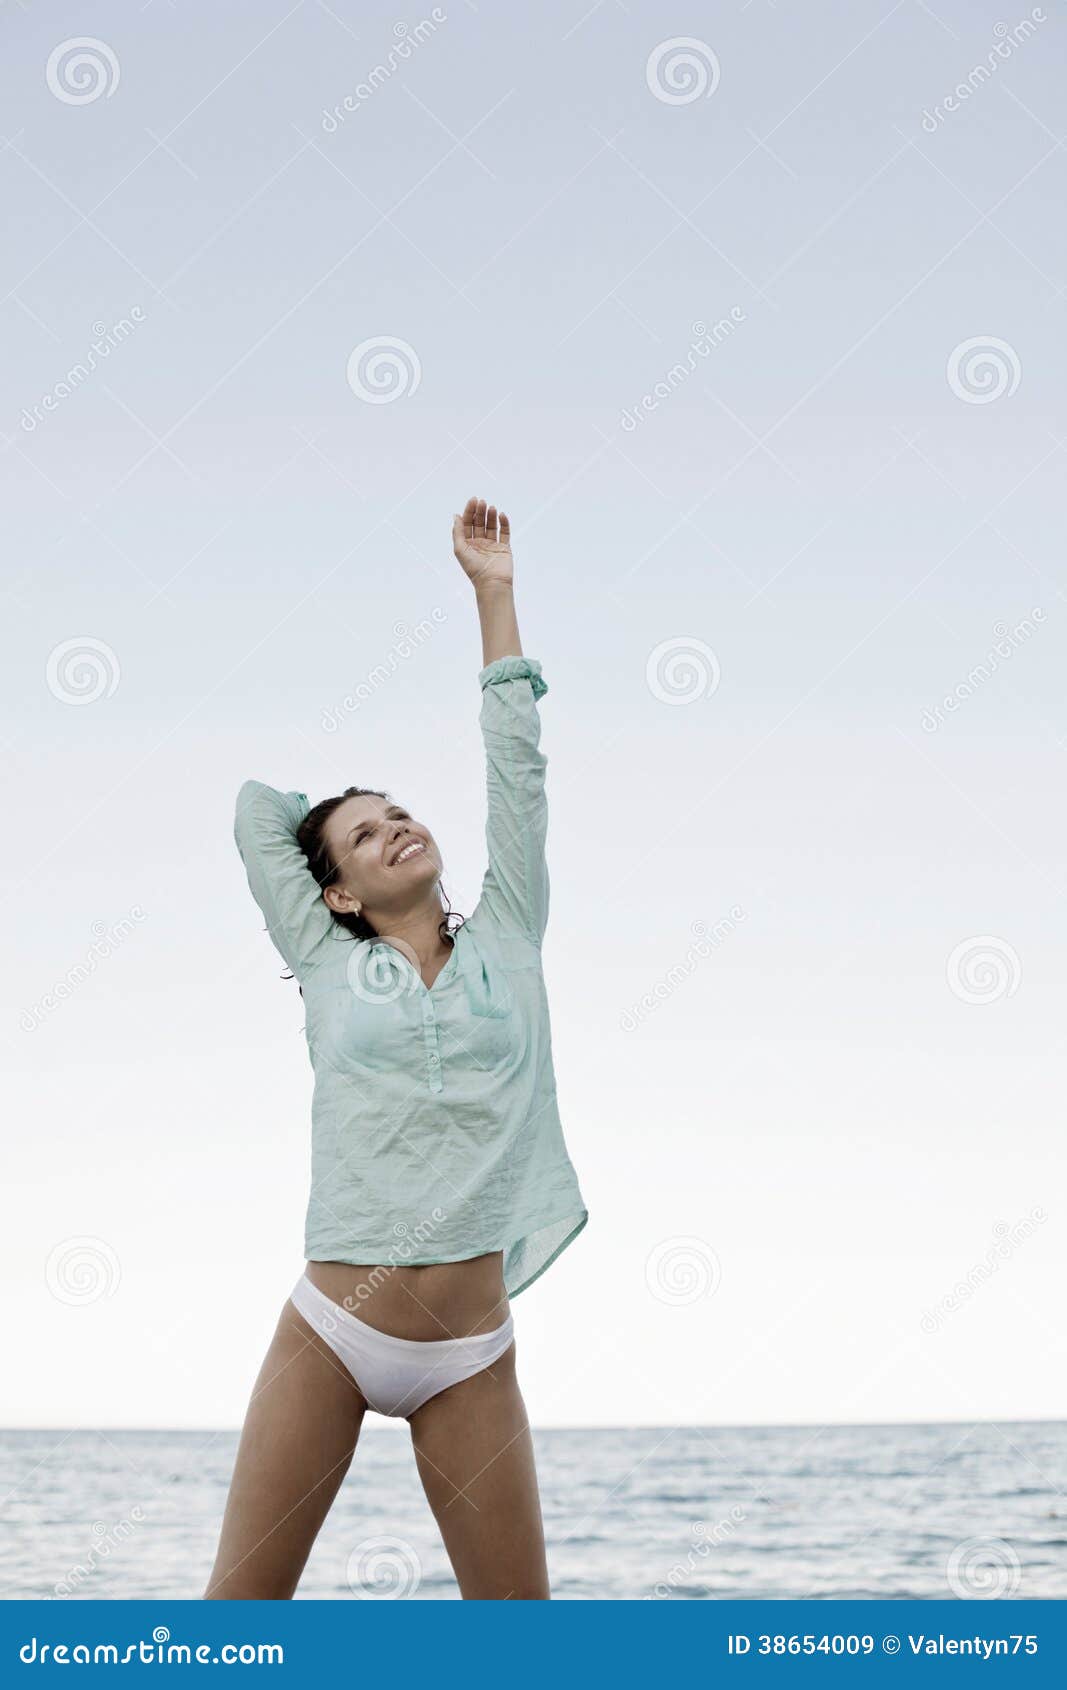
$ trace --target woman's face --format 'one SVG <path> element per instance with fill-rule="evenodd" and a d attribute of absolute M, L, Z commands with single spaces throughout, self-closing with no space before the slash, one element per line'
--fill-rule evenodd
<path fill-rule="evenodd" d="M 364 912 L 402 908 L 421 897 L 438 881 L 444 865 L 429 829 L 413 819 L 407 811 L 385 799 L 371 795 L 348 798 L 333 811 L 326 824 L 325 834 L 332 861 L 339 866 L 336 880 L 324 889 L 324 900 L 339 913 L 352 913 L 356 904 Z"/>

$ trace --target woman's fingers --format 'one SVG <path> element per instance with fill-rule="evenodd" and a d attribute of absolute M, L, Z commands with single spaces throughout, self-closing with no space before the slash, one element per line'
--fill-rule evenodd
<path fill-rule="evenodd" d="M 482 540 L 492 544 L 510 542 L 510 523 L 506 513 L 483 500 L 471 495 L 461 513 L 456 513 L 453 518 L 453 542 Z"/>
<path fill-rule="evenodd" d="M 478 502 L 476 497 L 471 496 L 466 502 L 462 512 L 454 519 L 460 526 L 463 536 L 468 539 L 473 537 Z"/>

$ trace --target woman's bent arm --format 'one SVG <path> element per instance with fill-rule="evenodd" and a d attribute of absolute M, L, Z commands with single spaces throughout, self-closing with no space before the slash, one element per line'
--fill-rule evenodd
<path fill-rule="evenodd" d="M 241 788 L 237 799 L 234 829 L 235 841 L 244 863 L 250 890 L 265 918 L 272 941 L 299 982 L 322 955 L 322 947 L 331 934 L 333 923 L 306 857 L 296 841 L 296 831 L 308 812 L 308 801 L 304 793 L 282 793 L 262 783 L 249 780 Z"/>

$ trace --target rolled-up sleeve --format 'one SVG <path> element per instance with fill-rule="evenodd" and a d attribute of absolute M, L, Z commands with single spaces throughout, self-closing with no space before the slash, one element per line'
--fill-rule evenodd
<path fill-rule="evenodd" d="M 545 794 L 546 757 L 540 749 L 539 699 L 547 692 L 539 660 L 506 655 L 481 669 L 479 677 L 482 693 L 480 724 L 486 754 L 488 866 L 473 920 L 487 921 L 501 933 L 520 934 L 540 946 L 546 928 L 549 905 L 549 880 L 546 861 L 547 809 Z"/>
<path fill-rule="evenodd" d="M 247 780 L 239 790 L 233 831 L 253 897 L 265 917 L 272 942 L 299 981 L 320 960 L 334 924 L 306 858 L 296 839 L 296 832 L 309 810 L 307 796 L 296 792 L 283 793 L 257 781 Z"/>

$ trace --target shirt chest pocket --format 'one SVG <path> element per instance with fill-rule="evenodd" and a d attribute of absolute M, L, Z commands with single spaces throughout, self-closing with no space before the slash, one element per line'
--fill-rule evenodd
<path fill-rule="evenodd" d="M 451 996 L 441 1019 L 442 1052 L 447 1063 L 450 1052 L 454 1061 L 462 1061 L 465 1056 L 472 1068 L 493 1071 L 521 1066 L 528 1054 L 533 1004 L 537 989 L 538 970 L 532 968 L 493 969 L 491 980 L 483 976 L 482 984 L 488 989 Z"/>
<path fill-rule="evenodd" d="M 505 1003 L 473 1007 L 458 993 L 442 1004 L 437 1017 L 438 1046 L 445 1070 L 468 1069 L 473 1073 L 497 1071 L 509 1063 L 514 1048 L 517 1022 L 512 1009 Z"/>

